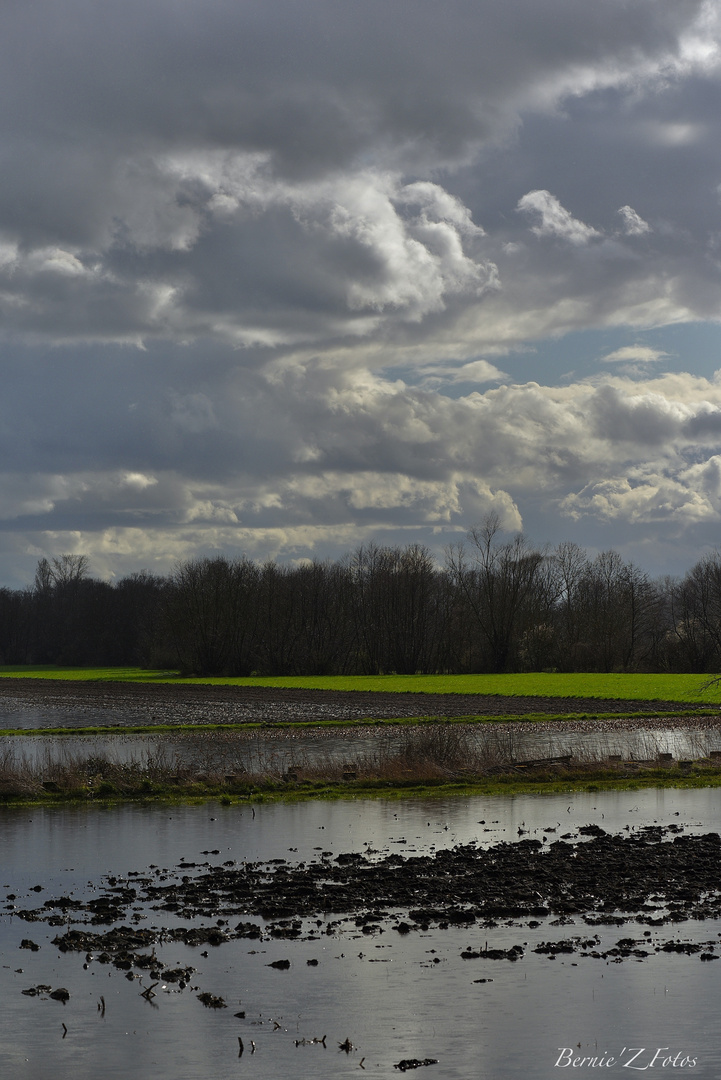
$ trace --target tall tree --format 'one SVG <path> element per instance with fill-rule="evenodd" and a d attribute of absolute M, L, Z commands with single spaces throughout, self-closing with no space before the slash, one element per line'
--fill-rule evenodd
<path fill-rule="evenodd" d="M 440 601 L 442 590 L 440 575 L 427 548 L 415 543 L 404 548 L 366 544 L 357 549 L 350 561 L 352 580 L 352 601 L 359 648 L 359 668 L 369 673 L 393 671 L 403 675 L 437 670 L 439 646 L 444 632 L 444 608 Z"/>
<path fill-rule="evenodd" d="M 191 561 L 178 565 L 170 578 L 164 597 L 164 624 L 167 637 L 181 670 L 187 673 L 245 675 L 252 669 L 254 656 L 259 572 L 255 564 L 244 558 L 233 561 L 219 556 Z"/>
<path fill-rule="evenodd" d="M 548 622 L 553 600 L 553 590 L 548 571 L 548 561 L 544 552 L 531 547 L 523 534 L 516 534 L 510 541 L 502 542 L 500 520 L 496 514 L 489 514 L 479 526 L 470 530 L 467 545 L 460 544 L 448 551 L 447 566 L 459 592 L 472 613 L 486 647 L 486 664 L 491 671 L 500 672 L 512 669 L 517 659 L 517 651 L 522 634 L 530 627 Z"/>

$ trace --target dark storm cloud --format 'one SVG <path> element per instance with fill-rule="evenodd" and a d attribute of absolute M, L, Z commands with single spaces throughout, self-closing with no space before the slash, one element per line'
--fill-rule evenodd
<path fill-rule="evenodd" d="M 0 68 L 3 186 L 0 196 L 0 220 L 13 234 L 33 243 L 105 244 L 112 222 L 107 217 L 122 209 L 122 165 L 130 159 L 188 149 L 269 153 L 275 173 L 296 178 L 318 177 L 361 163 L 436 169 L 473 153 L 482 141 L 516 124 L 520 109 L 553 105 L 558 95 L 597 82 L 636 83 L 645 69 L 666 68 L 679 56 L 679 37 L 704 7 L 699 0 L 581 5 L 569 0 L 480 5 L 468 0 L 442 8 L 430 0 L 389 4 L 368 0 L 361 5 L 315 0 L 300 5 L 282 0 L 271 5 L 210 2 L 94 3 L 72 0 L 61 7 L 40 0 L 5 11 Z"/>
<path fill-rule="evenodd" d="M 544 161 L 568 157 L 533 149 L 534 117 L 558 117 L 566 136 L 582 147 L 585 117 L 574 118 L 575 103 L 607 94 L 640 98 L 634 121 L 619 125 L 625 134 L 642 120 L 648 90 L 661 91 L 708 68 L 704 42 L 714 31 L 702 1 L 583 4 L 562 0 L 503 5 L 457 0 L 444 10 L 428 0 L 356 5 L 317 0 L 304 4 L 154 3 L 95 4 L 73 0 L 61 8 L 43 1 L 15 7 L 6 16 L 0 48 L 0 167 L 0 316 L 6 330 L 54 340 L 121 341 L 218 335 L 239 344 L 278 344 L 398 331 L 444 310 L 453 323 L 458 295 L 495 281 L 496 244 L 480 244 L 447 208 L 454 170 L 489 147 L 502 150 L 525 123 L 524 135 L 538 166 L 504 209 L 507 217 L 530 191 L 543 189 L 576 219 L 600 209 L 568 185 L 538 184 Z M 417 180 L 435 181 L 435 205 L 414 203 Z M 467 265 L 460 276 L 449 245 L 462 246 Z M 493 205 L 471 197 L 476 225 Z M 501 243 L 524 233 L 521 219 L 496 240 Z M 627 185 L 612 213 L 634 202 Z M 618 116 L 623 100 L 600 110 Z M 445 250 L 433 245 L 445 225 Z M 530 302 L 521 290 L 513 308 Z"/>
<path fill-rule="evenodd" d="M 119 142 L 135 152 L 149 143 L 167 147 L 181 143 L 272 151 L 287 170 L 316 172 L 348 162 L 364 149 L 376 153 L 385 136 L 393 144 L 425 143 L 434 160 L 464 153 L 469 141 L 485 135 L 512 99 L 543 79 L 563 80 L 570 67 L 638 66 L 664 55 L 677 56 L 679 36 L 704 8 L 700 0 L 644 1 L 631 5 L 618 0 L 587 6 L 564 0 L 499 5 L 457 0 L 445 9 L 430 0 L 389 4 L 374 0 L 359 5 L 327 0 L 266 4 L 218 2 L 176 4 L 175 0 L 97 4 L 88 0 L 72 0 L 62 6 L 39 0 L 5 10 L 1 87 L 8 127 L 27 136 L 29 119 L 36 137 L 85 143 L 90 133 L 101 150 Z"/>

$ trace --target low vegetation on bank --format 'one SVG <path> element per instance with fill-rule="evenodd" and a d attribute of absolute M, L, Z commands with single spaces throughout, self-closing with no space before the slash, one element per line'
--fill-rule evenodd
<path fill-rule="evenodd" d="M 633 756 L 624 759 L 578 749 L 573 753 L 529 759 L 527 753 L 520 759 L 512 733 L 488 731 L 483 736 L 459 725 L 434 725 L 409 729 L 403 736 L 370 752 L 354 754 L 351 742 L 345 761 L 280 754 L 267 760 L 243 764 L 230 733 L 198 733 L 188 755 L 172 751 L 162 741 L 141 759 L 118 761 L 110 754 L 59 753 L 31 759 L 14 753 L 9 739 L 0 754 L 0 799 L 4 804 L 79 801 L 87 803 L 120 800 L 185 800 L 217 798 L 224 802 L 278 799 L 477 793 L 509 793 L 527 791 L 595 790 L 641 786 L 721 786 L 721 751 L 709 748 L 721 745 L 721 729 L 710 729 L 700 736 L 692 758 L 678 762 L 660 752 L 652 733 L 639 734 Z"/>

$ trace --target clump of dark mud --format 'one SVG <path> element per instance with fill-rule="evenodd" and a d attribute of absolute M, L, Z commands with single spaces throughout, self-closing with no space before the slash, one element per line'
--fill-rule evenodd
<path fill-rule="evenodd" d="M 403 1072 L 421 1067 L 427 1066 L 438 1063 L 438 1059 L 426 1058 L 422 1060 L 414 1058 L 412 1059 L 405 1059 L 397 1063 L 395 1063 L 393 1067 Z"/>
<path fill-rule="evenodd" d="M 700 836 L 666 835 L 669 830 L 653 827 L 634 834 L 613 836 L 598 827 L 582 829 L 590 839 L 571 843 L 560 840 L 547 845 L 532 838 L 485 848 L 470 844 L 412 857 L 393 854 L 377 860 L 356 852 L 294 865 L 280 860 L 232 865 L 182 864 L 179 876 L 165 874 L 165 880 L 135 875 L 132 888 L 119 882 L 110 893 L 84 902 L 63 897 L 46 901 L 41 909 L 12 910 L 16 918 L 59 925 L 78 924 L 53 940 L 60 949 L 126 955 L 137 965 L 137 951 L 165 941 L 181 941 L 192 946 L 218 946 L 235 938 L 316 940 L 322 934 L 334 933 L 344 920 L 365 933 L 382 932 L 390 926 L 402 933 L 432 927 L 494 925 L 496 920 L 581 917 L 589 926 L 620 925 L 632 919 L 653 926 L 721 916 L 721 838 L 715 832 Z M 173 915 L 174 922 L 208 919 L 214 923 L 149 930 L 124 926 L 100 933 L 92 929 L 111 910 L 114 921 L 129 917 L 130 904 Z"/>

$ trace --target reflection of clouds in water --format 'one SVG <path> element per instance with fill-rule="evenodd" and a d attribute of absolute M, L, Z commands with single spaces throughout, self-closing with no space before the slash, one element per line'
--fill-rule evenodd
<path fill-rule="evenodd" d="M 197 983 L 247 1012 L 252 1027 L 238 1028 L 229 1011 L 213 1016 L 201 1008 L 193 993 L 157 997 L 161 1007 L 153 1013 L 139 997 L 139 986 L 108 967 L 82 968 L 82 954 L 52 955 L 52 983 L 68 986 L 75 1011 L 101 976 L 114 1004 L 104 1019 L 101 1034 L 58 1055 L 59 1023 L 38 1024 L 39 1011 L 53 1006 L 21 998 L 19 988 L 45 980 L 37 972 L 47 972 L 45 947 L 35 962 L 23 953 L 27 974 L 17 977 L 17 947 L 29 926 L 16 918 L 0 918 L 0 956 L 15 959 L 0 969 L 0 994 L 14 1016 L 3 1041 L 4 1060 L 18 1060 L 13 1076 L 70 1080 L 82 1060 L 82 1075 L 125 1075 L 130 1045 L 137 1063 L 150 1062 L 157 1080 L 178 1076 L 178 1054 L 183 1054 L 184 1075 L 226 1075 L 237 1060 L 236 1031 L 251 1031 L 265 1076 L 295 1076 L 306 1067 L 320 1080 L 336 1080 L 339 1058 L 335 1045 L 348 1036 L 358 1049 L 350 1068 L 361 1058 L 391 1073 L 392 1063 L 411 1056 L 439 1058 L 438 1075 L 466 1077 L 486 1075 L 503 1080 L 544 1080 L 563 1046 L 581 1044 L 578 1053 L 619 1052 L 623 1045 L 682 1047 L 699 1055 L 702 1076 L 718 1072 L 719 1052 L 712 1039 L 720 965 L 698 963 L 699 958 L 659 953 L 617 965 L 577 955 L 549 957 L 532 952 L 540 942 L 598 935 L 600 952 L 613 947 L 622 936 L 640 938 L 647 929 L 654 945 L 674 937 L 702 942 L 717 936 L 716 922 L 686 923 L 678 927 L 561 925 L 507 919 L 496 925 L 421 933 L 362 935 L 352 919 L 325 936 L 325 926 L 343 917 L 337 913 L 323 918 L 318 941 L 268 941 L 251 954 L 247 940 L 200 951 L 175 942 L 157 949 L 167 966 L 198 965 Z M 39 882 L 47 888 L 27 906 L 41 906 L 46 896 L 69 895 L 88 900 L 88 880 L 97 885 L 102 874 L 121 876 L 211 858 L 206 849 L 221 849 L 212 862 L 283 858 L 293 862 L 320 858 L 320 852 L 362 851 L 369 840 L 382 853 L 430 852 L 462 843 L 513 841 L 522 822 L 529 835 L 560 823 L 570 831 L 595 820 L 610 832 L 672 822 L 706 832 L 716 827 L 718 794 L 713 791 L 651 791 L 364 802 L 361 813 L 357 802 L 258 805 L 253 817 L 249 808 L 169 807 L 111 807 L 90 815 L 70 809 L 7 815 L 0 839 L 3 879 L 25 905 L 23 893 Z M 482 949 L 486 940 L 490 948 L 525 947 L 519 963 L 460 959 L 463 949 Z M 188 924 L 181 914 L 146 910 L 149 925 Z M 328 1033 L 328 1048 L 295 1045 L 295 1039 Z M 268 963 L 285 957 L 292 963 L 287 973 L 268 969 Z M 53 1065 L 46 1073 L 38 1063 L 42 1057 Z M 37 925 L 30 935 L 44 942 Z M 176 872 L 202 874 L 201 867 Z M 86 1005 L 95 1014 L 95 994 Z"/>

